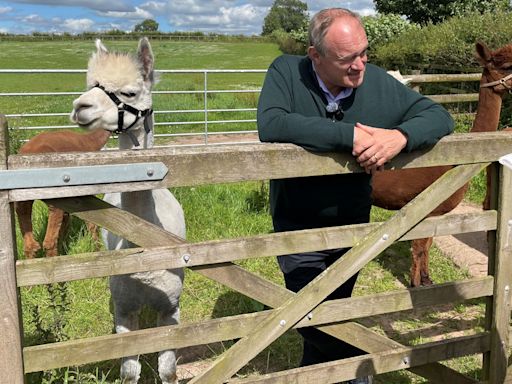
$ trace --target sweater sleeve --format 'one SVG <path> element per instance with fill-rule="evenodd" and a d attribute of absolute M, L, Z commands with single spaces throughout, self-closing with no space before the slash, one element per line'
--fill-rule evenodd
<path fill-rule="evenodd" d="M 325 116 L 325 105 L 318 105 L 319 99 L 314 97 L 313 93 L 305 86 L 294 69 L 290 67 L 289 62 L 278 58 L 269 68 L 263 85 L 258 104 L 257 121 L 259 137 L 262 142 L 283 142 L 297 144 L 309 150 L 319 152 L 348 151 L 352 150 L 354 124 L 333 121 Z"/>
<path fill-rule="evenodd" d="M 414 150 L 432 146 L 442 137 L 452 133 L 454 129 L 454 123 L 452 117 L 443 107 L 424 96 L 416 95 L 415 100 L 409 107 L 397 128 L 406 134 L 408 139 L 405 151 L 409 152 Z"/>

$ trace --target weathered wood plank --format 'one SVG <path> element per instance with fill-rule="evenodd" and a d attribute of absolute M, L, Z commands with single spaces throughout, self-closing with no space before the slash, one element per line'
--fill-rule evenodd
<path fill-rule="evenodd" d="M 349 380 L 355 377 L 380 374 L 431 363 L 435 361 L 459 357 L 485 350 L 489 347 L 489 335 L 485 334 L 469 336 L 448 340 L 428 343 L 413 347 L 403 347 L 396 350 L 392 350 L 341 360 L 283 371 L 252 378 L 228 380 L 229 384 L 286 384 L 293 383 L 302 384 L 334 382 L 331 380 L 342 381 Z"/>
<path fill-rule="evenodd" d="M 405 346 L 397 342 L 375 332 L 357 323 L 345 323 L 343 339 L 347 342 L 369 353 L 373 353 L 384 352 L 388 350 L 396 350 Z M 421 376 L 427 378 L 429 383 L 440 384 L 476 384 L 478 380 L 474 380 L 446 366 L 436 362 L 410 368 L 409 371 Z"/>
<path fill-rule="evenodd" d="M 166 187 L 199 185 L 243 181 L 356 172 L 362 171 L 349 153 L 317 154 L 291 144 L 252 144 L 250 145 L 232 145 L 178 148 L 160 148 L 142 151 L 110 151 L 26 156 L 18 155 L 9 157 L 9 168 L 16 169 L 86 165 L 119 164 L 162 161 L 169 169 L 167 176 L 160 182 L 125 183 L 72 187 L 37 188 L 13 190 L 9 191 L 9 198 L 13 201 L 92 195 L 108 192 L 151 189 Z M 508 153 L 512 145 L 512 134 L 508 132 L 485 132 L 469 134 L 456 134 L 442 138 L 432 149 L 399 155 L 388 164 L 388 168 L 409 168 L 497 161 L 499 157 Z"/>
<path fill-rule="evenodd" d="M 478 73 L 458 74 L 415 74 L 411 76 L 403 76 L 406 78 L 411 78 L 411 83 L 416 84 L 428 83 L 437 82 L 454 82 L 461 81 L 459 82 L 474 81 L 479 81 L 482 75 L 479 71 Z"/>
<path fill-rule="evenodd" d="M 91 253 L 18 261 L 16 267 L 18 287 L 76 280 L 81 279 L 172 268 L 189 267 L 205 264 L 212 264 L 251 258 L 282 255 L 316 250 L 351 247 L 379 224 L 372 223 L 357 225 L 268 234 L 248 238 L 178 245 L 170 247 L 143 248 Z M 434 236 L 492 230 L 495 229 L 497 212 L 493 210 L 479 213 L 453 214 L 429 218 L 425 220 L 402 237 L 400 241 Z M 186 263 L 183 258 L 184 254 L 191 255 Z"/>
<path fill-rule="evenodd" d="M 470 94 L 456 94 L 434 95 L 427 95 L 430 99 L 438 103 L 444 104 L 446 103 L 465 102 L 478 101 L 479 99 L 479 94 L 477 93 L 472 93 Z"/>
<path fill-rule="evenodd" d="M 207 383 L 222 382 L 228 379 L 250 360 L 297 322 L 322 301 L 332 292 L 357 272 L 381 252 L 415 225 L 431 211 L 482 169 L 482 164 L 458 166 L 445 174 L 382 225 L 373 231 L 338 260 L 283 305 L 276 310 L 249 335 L 241 339 L 215 361 L 211 367 L 191 380 L 190 384 L 200 382 Z"/>
<path fill-rule="evenodd" d="M 454 303 L 469 299 L 469 297 L 482 297 L 492 294 L 492 277 L 486 277 L 479 279 L 473 279 L 458 283 L 448 283 L 431 286 L 378 294 L 374 297 L 370 296 L 354 297 L 332 301 L 325 302 L 318 306 L 312 313 L 315 322 L 324 323 L 328 323 L 334 317 L 340 321 L 368 317 L 412 309 L 435 306 L 441 303 Z M 312 321 L 307 317 L 298 323 L 300 326 L 307 326 Z"/>
<path fill-rule="evenodd" d="M 22 352 L 22 336 L 19 293 L 16 287 L 15 265 L 16 253 L 14 226 L 14 215 L 12 203 L 9 203 L 7 191 L 0 191 L 0 336 L 0 372 L 2 372 L 2 382 L 17 384 L 24 384 Z M 8 144 L 8 130 L 7 121 L 4 115 L 0 115 L 0 170 L 7 170 Z"/>
<path fill-rule="evenodd" d="M 116 334 L 23 348 L 26 373 L 118 358 L 141 353 L 150 353 L 171 348 L 182 348 L 234 339 L 246 336 L 252 329 L 269 315 L 271 311 L 263 311 L 257 313 L 238 315 L 191 324 L 145 329 L 122 334 Z M 467 300 L 492 294 L 493 277 L 486 277 L 464 281 L 378 294 L 374 296 L 364 296 L 326 302 L 315 309 L 313 317 L 302 320 L 294 327 L 314 326 L 351 319 L 421 308 Z M 353 332 L 345 332 L 346 324 L 320 326 L 334 336 L 348 335 Z M 278 305 L 283 303 L 286 298 L 281 298 L 280 304 L 277 299 L 269 300 L 269 305 Z M 295 293 L 279 287 L 285 293 L 281 295 L 291 297 Z M 277 288 L 270 288 L 273 294 Z M 275 298 L 279 295 L 268 295 Z"/>
<path fill-rule="evenodd" d="M 489 194 L 490 192 L 490 209 L 497 210 L 498 206 L 499 190 L 500 164 L 496 162 L 491 164 L 487 169 L 487 171 L 491 176 L 491 184 Z M 497 243 L 496 240 L 496 230 L 487 232 L 488 248 L 488 266 L 487 270 L 488 275 L 495 276 L 495 267 Z M 484 329 L 489 332 L 492 326 L 493 308 L 493 302 L 494 298 L 491 296 L 484 300 L 485 304 Z M 490 359 L 489 352 L 483 354 L 482 374 L 482 378 L 487 379 L 489 378 Z"/>
<path fill-rule="evenodd" d="M 169 245 L 183 244 L 185 240 L 153 223 L 148 222 L 129 212 L 120 209 L 100 199 L 93 196 L 87 196 L 83 197 L 75 197 L 55 200 L 49 199 L 44 202 L 60 208 L 86 221 L 100 225 L 108 230 L 125 238 L 129 238 L 134 244 L 145 245 L 158 245 L 162 244 Z"/>
<path fill-rule="evenodd" d="M 491 346 L 489 354 L 489 383 L 502 383 L 505 379 L 507 373 L 508 361 L 508 355 L 510 315 L 510 308 L 512 276 L 512 196 L 512 171 L 506 167 L 502 167 L 500 179 L 499 210 L 496 246 L 496 251 L 494 267 L 495 285 L 493 298 L 491 324 Z"/>

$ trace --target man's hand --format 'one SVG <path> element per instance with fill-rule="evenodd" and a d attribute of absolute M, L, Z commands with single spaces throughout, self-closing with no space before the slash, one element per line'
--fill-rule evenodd
<path fill-rule="evenodd" d="M 383 168 L 384 164 L 397 155 L 407 145 L 407 138 L 403 133 L 395 129 L 386 129 L 371 127 L 356 122 L 354 129 L 354 135 L 353 154 L 356 158 L 357 162 L 364 168 L 367 173 L 372 173 Z"/>

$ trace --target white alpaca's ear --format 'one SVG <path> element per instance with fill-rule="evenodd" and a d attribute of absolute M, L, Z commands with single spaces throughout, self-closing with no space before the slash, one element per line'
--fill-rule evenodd
<path fill-rule="evenodd" d="M 140 39 L 137 54 L 138 58 L 142 65 L 144 80 L 148 81 L 153 82 L 154 58 L 150 43 L 148 39 L 145 37 Z"/>
<path fill-rule="evenodd" d="M 108 51 L 106 47 L 103 44 L 100 39 L 96 39 L 95 43 L 97 51 L 98 54 L 107 53 Z"/>
<path fill-rule="evenodd" d="M 408 86 L 411 81 L 411 79 L 409 78 L 404 78 L 402 74 L 401 74 L 399 70 L 396 71 L 390 70 L 386 72 L 403 84 Z"/>

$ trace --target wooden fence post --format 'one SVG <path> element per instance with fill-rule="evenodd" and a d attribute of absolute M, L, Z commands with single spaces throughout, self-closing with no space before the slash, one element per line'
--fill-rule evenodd
<path fill-rule="evenodd" d="M 418 92 L 419 94 L 421 90 L 421 89 L 419 84 L 417 82 L 412 89 Z M 413 70 L 411 71 L 412 75 L 420 75 L 421 73 L 421 71 L 419 70 Z"/>
<path fill-rule="evenodd" d="M 494 266 L 494 277 L 495 281 L 492 306 L 492 310 L 486 312 L 492 315 L 490 321 L 491 343 L 488 362 L 489 366 L 489 384 L 500 384 L 504 382 L 507 373 L 509 336 L 511 284 L 512 280 L 512 200 L 512 170 L 502 165 L 499 180 L 498 217 L 496 237 L 496 246 Z"/>
<path fill-rule="evenodd" d="M 16 257 L 13 207 L 9 202 L 7 191 L 0 191 L 0 336 L 0 371 L 2 375 L 1 381 L 10 384 L 24 384 L 24 373 L 22 355 L 22 341 L 19 293 L 16 286 L 15 271 L 15 263 Z M 0 170 L 7 170 L 8 144 L 8 130 L 6 117 L 0 114 Z"/>

